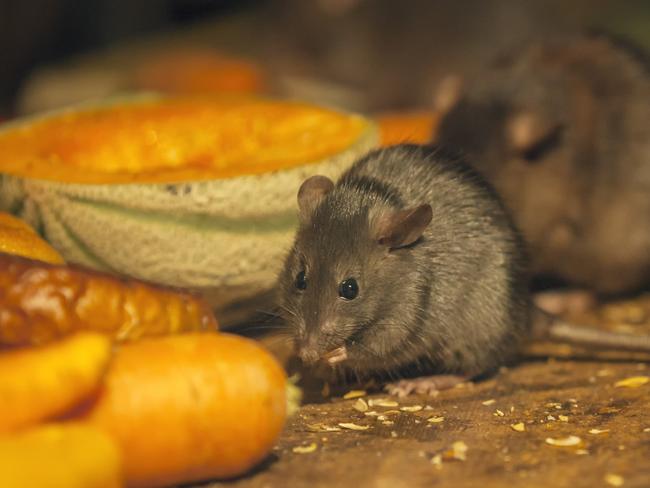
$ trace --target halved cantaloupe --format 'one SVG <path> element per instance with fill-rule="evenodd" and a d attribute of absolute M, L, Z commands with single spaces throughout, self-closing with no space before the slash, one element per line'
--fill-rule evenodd
<path fill-rule="evenodd" d="M 145 97 L 93 107 L 79 108 L 5 125 L 0 134 L 0 208 L 14 212 L 38 228 L 67 261 L 169 285 L 217 290 L 222 303 L 254 295 L 271 287 L 296 227 L 296 190 L 306 177 L 319 173 L 335 178 L 356 159 L 377 143 L 377 131 L 373 123 L 361 117 L 302 103 L 242 98 Z"/>

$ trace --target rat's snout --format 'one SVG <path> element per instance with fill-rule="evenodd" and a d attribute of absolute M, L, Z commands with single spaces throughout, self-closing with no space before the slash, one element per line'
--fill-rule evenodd
<path fill-rule="evenodd" d="M 347 352 L 345 346 L 337 347 L 323 337 L 317 337 L 311 334 L 298 344 L 297 351 L 299 357 L 305 365 L 313 365 L 320 361 L 324 361 L 328 364 L 333 365 L 347 359 Z"/>

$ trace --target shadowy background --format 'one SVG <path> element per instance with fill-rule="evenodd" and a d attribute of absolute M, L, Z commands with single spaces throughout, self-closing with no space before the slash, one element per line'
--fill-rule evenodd
<path fill-rule="evenodd" d="M 119 44 L 127 57 L 130 43 L 155 40 L 185 41 L 253 59 L 278 80 L 279 92 L 309 98 L 312 89 L 328 91 L 333 103 L 361 110 L 399 107 L 426 103 L 430 85 L 446 70 L 468 72 L 495 52 L 533 36 L 563 33 L 596 27 L 623 34 L 646 46 L 650 46 L 650 1 L 568 0 L 527 1 L 523 0 L 408 0 L 203 0 L 0 0 L 0 117 L 7 117 L 19 111 L 17 101 L 26 82 L 44 66 L 56 66 L 63 61 L 83 55 L 88 59 Z"/>

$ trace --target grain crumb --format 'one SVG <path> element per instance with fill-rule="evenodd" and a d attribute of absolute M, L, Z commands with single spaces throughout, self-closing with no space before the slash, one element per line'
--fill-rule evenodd
<path fill-rule="evenodd" d="M 357 411 L 362 412 L 366 412 L 370 409 L 369 408 L 368 404 L 362 398 L 358 398 L 355 403 L 354 403 L 352 408 Z"/>
<path fill-rule="evenodd" d="M 525 431 L 525 427 L 524 423 L 520 422 L 519 423 L 513 424 L 510 427 L 514 430 L 518 432 L 523 432 Z"/>
<path fill-rule="evenodd" d="M 483 400 L 482 405 L 487 406 L 489 406 L 495 403 L 497 401 L 494 399 L 490 399 L 485 401 L 484 402 Z"/>
<path fill-rule="evenodd" d="M 408 412 L 417 412 L 423 409 L 424 408 L 420 405 L 413 405 L 411 406 L 404 406 L 400 408 L 401 411 Z"/>
<path fill-rule="evenodd" d="M 630 377 L 619 381 L 615 383 L 614 387 L 626 387 L 630 388 L 639 387 L 646 384 L 650 381 L 650 377 L 646 376 L 633 376 L 635 377 Z"/>
<path fill-rule="evenodd" d="M 609 432 L 609 429 L 599 429 L 593 428 L 595 429 L 590 429 L 588 432 L 591 434 L 596 435 L 605 433 Z"/>
<path fill-rule="evenodd" d="M 445 419 L 445 417 L 441 416 L 434 416 L 429 418 L 426 420 L 430 423 L 440 423 L 444 421 Z"/>
<path fill-rule="evenodd" d="M 381 398 L 377 399 L 369 399 L 367 404 L 371 407 L 377 406 L 382 407 L 392 408 L 397 407 L 399 406 L 398 402 L 391 400 L 389 400 L 384 398 Z"/>
<path fill-rule="evenodd" d="M 367 426 L 358 425 L 354 423 L 339 423 L 338 425 L 343 428 L 351 430 L 354 430 L 361 431 L 367 430 L 371 427 L 366 425 Z"/>
<path fill-rule="evenodd" d="M 498 409 L 496 409 L 494 413 L 495 416 L 499 416 L 502 417 L 506 414 L 504 412 Z"/>
<path fill-rule="evenodd" d="M 458 460 L 465 461 L 466 459 L 466 454 L 468 450 L 467 445 L 462 441 L 457 441 L 452 444 L 451 454 L 453 458 Z"/>
<path fill-rule="evenodd" d="M 296 446 L 292 448 L 293 453 L 301 454 L 314 453 L 317 449 L 317 444 L 315 443 L 311 443 L 311 444 L 304 446 Z"/>
<path fill-rule="evenodd" d="M 352 390 L 343 395 L 343 399 L 353 399 L 365 396 L 368 393 L 364 390 Z"/>
<path fill-rule="evenodd" d="M 604 478 L 606 483 L 612 486 L 617 487 L 623 486 L 624 482 L 624 478 L 622 476 L 615 474 L 611 473 L 607 473 Z"/>
<path fill-rule="evenodd" d="M 560 421 L 564 422 L 568 422 L 569 421 L 569 417 L 565 415 L 559 415 L 558 417 Z"/>
<path fill-rule="evenodd" d="M 562 438 L 546 438 L 545 441 L 547 444 L 558 447 L 569 447 L 579 445 L 582 441 L 580 437 L 572 435 Z"/>

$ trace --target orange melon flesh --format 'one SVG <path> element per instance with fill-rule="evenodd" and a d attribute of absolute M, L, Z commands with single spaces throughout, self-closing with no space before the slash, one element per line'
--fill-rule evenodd
<path fill-rule="evenodd" d="M 439 120 L 439 116 L 432 111 L 408 111 L 404 112 L 390 112 L 378 115 L 376 118 L 380 131 L 380 145 L 386 146 L 403 143 L 425 144 L 430 142 L 437 127 Z"/>
<path fill-rule="evenodd" d="M 165 183 L 227 178 L 287 169 L 324 159 L 350 147 L 369 126 L 362 118 L 306 104 L 254 99 L 193 98 L 183 97 L 150 100 L 72 111 L 8 126 L 0 132 L 0 172 L 28 178 L 69 183 L 99 184 L 114 183 Z"/>

